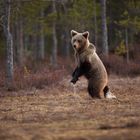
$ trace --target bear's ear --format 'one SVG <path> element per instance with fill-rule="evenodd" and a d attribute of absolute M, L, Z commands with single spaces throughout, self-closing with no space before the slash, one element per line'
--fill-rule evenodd
<path fill-rule="evenodd" d="M 89 32 L 87 31 L 81 34 L 87 39 L 89 36 Z"/>
<path fill-rule="evenodd" d="M 78 34 L 79 33 L 73 30 L 71 30 L 71 35 L 72 37 Z"/>

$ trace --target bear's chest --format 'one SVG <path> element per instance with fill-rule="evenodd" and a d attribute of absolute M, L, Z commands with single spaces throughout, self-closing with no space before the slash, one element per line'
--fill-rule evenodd
<path fill-rule="evenodd" d="M 93 56 L 93 54 L 86 51 L 85 52 L 80 54 L 79 57 L 79 59 L 80 63 L 84 63 L 86 61 L 92 60 L 91 59 Z"/>

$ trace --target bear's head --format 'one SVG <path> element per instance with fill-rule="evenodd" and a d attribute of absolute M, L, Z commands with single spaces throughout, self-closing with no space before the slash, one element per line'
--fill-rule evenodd
<path fill-rule="evenodd" d="M 89 32 L 88 31 L 81 33 L 79 33 L 73 30 L 71 30 L 71 38 L 72 36 L 71 42 L 73 47 L 76 52 L 80 52 L 89 46 L 89 41 L 88 36 L 89 38 Z"/>

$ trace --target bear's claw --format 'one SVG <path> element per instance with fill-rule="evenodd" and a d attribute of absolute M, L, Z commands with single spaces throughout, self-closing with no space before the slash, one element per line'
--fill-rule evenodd
<path fill-rule="evenodd" d="M 75 78 L 74 78 L 70 81 L 70 82 L 74 84 L 79 80 Z"/>

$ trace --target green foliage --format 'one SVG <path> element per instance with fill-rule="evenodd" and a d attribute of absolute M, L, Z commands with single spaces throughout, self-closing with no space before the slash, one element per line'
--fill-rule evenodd
<path fill-rule="evenodd" d="M 76 0 L 75 2 L 74 0 L 73 7 L 69 9 L 68 14 L 69 19 L 72 21 L 71 24 L 73 28 L 75 27 L 76 29 L 81 30 L 85 30 L 91 28 L 89 27 L 93 27 L 92 24 L 93 26 L 92 20 L 94 15 L 93 8 L 93 1 L 89 0 L 85 1 L 86 0 Z"/>
<path fill-rule="evenodd" d="M 137 1 L 137 2 L 133 0 L 130 1 L 130 0 L 129 1 L 124 4 L 126 4 L 126 8 L 123 12 L 121 16 L 122 18 L 123 19 L 119 21 L 119 23 L 122 27 L 126 28 L 127 26 L 127 28 L 132 30 L 136 33 L 140 31 L 140 15 L 139 17 L 140 11 L 139 12 L 140 6 L 140 1 Z"/>
<path fill-rule="evenodd" d="M 72 28 L 80 32 L 87 30 L 94 36 L 94 29 L 95 31 L 94 22 L 94 15 L 95 17 L 94 9 L 96 8 L 97 26 L 98 39 L 99 45 L 101 41 L 101 30 L 100 23 L 101 25 L 100 1 L 89 0 L 55 0 L 56 8 L 56 12 L 53 12 L 52 5 L 52 0 L 12 0 L 11 26 L 13 29 L 13 25 L 16 25 L 20 18 L 23 20 L 23 29 L 24 35 L 30 36 L 39 35 L 41 34 L 41 31 L 36 29 L 38 25 L 42 28 L 45 35 L 48 39 L 46 44 L 50 49 L 52 45 L 51 41 L 52 33 L 52 23 L 54 22 L 56 23 L 56 27 L 58 39 L 58 44 L 63 44 L 63 40 L 62 38 L 63 34 L 67 32 L 67 35 Z M 118 3 L 118 0 L 107 0 L 107 21 L 108 25 L 109 43 L 113 50 L 117 43 L 124 39 L 124 29 L 127 27 L 129 33 L 127 37 L 132 38 L 135 40 L 135 38 L 139 38 L 138 36 L 140 33 L 140 1 L 136 0 L 120 0 Z M 3 0 L 0 3 L 0 19 L 3 15 Z M 0 25 L 0 34 L 3 34 L 2 27 Z M 4 50 L 1 46 L 5 46 L 0 44 L 0 52 Z M 44 16 L 41 16 L 42 9 L 44 12 Z M 95 6 L 95 1 L 96 1 L 96 7 Z M 0 42 L 3 41 L 1 38 Z M 0 22 L 1 24 L 1 19 Z M 124 51 L 119 51 L 122 52 Z"/>
<path fill-rule="evenodd" d="M 115 50 L 115 54 L 122 56 L 125 54 L 126 54 L 127 51 L 125 45 L 124 40 L 122 40 L 120 44 Z"/>
<path fill-rule="evenodd" d="M 51 2 L 49 1 L 46 2 L 41 0 L 31 0 L 29 1 L 20 1 L 13 3 L 12 12 L 12 20 L 13 24 L 17 22 L 21 17 L 24 21 L 24 31 L 25 33 L 30 35 L 34 34 L 38 34 L 40 32 L 36 31 L 35 32 L 35 27 L 37 24 L 41 24 L 42 25 L 45 32 L 47 32 L 49 27 L 48 22 L 49 24 L 49 19 L 48 21 L 47 17 L 41 17 L 41 10 L 46 10 L 51 4 Z"/>

